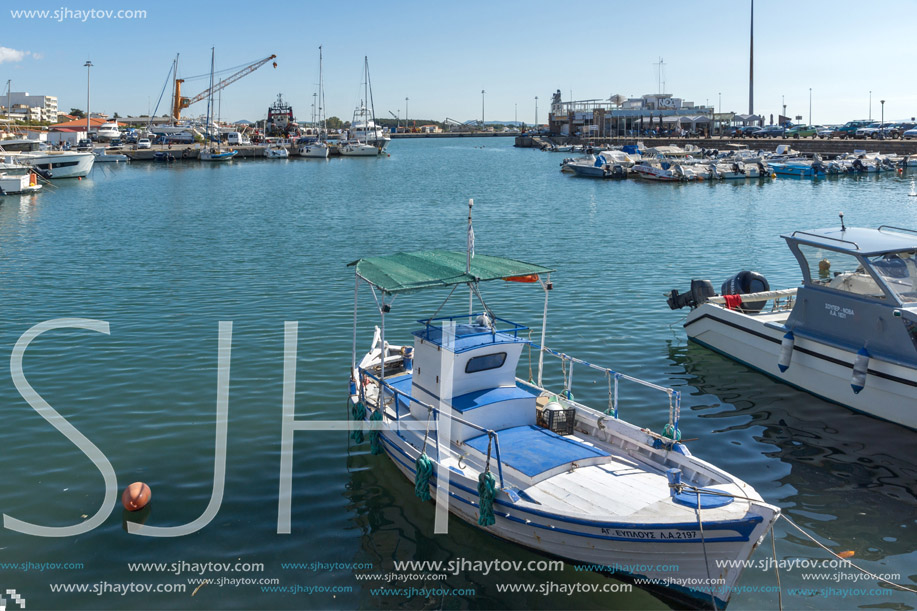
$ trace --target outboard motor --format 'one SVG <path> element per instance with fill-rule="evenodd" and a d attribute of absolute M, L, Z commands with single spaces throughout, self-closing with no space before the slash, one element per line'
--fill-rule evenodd
<path fill-rule="evenodd" d="M 31 170 L 43 178 L 48 179 L 52 179 L 52 171 L 49 169 L 43 169 L 36 166 L 31 166 Z"/>
<path fill-rule="evenodd" d="M 816 159 L 812 165 L 813 172 L 817 174 L 826 174 L 826 169 L 824 165 L 820 159 Z"/>
<path fill-rule="evenodd" d="M 712 283 L 708 280 L 696 280 L 692 279 L 689 291 L 680 294 L 677 290 L 672 289 L 667 300 L 670 309 L 680 309 L 685 307 L 689 307 L 693 309 L 705 303 L 710 297 L 715 296 L 715 292 L 713 288 Z"/>
<path fill-rule="evenodd" d="M 625 168 L 620 164 L 615 164 L 612 168 L 610 174 L 612 178 L 617 179 L 623 179 L 627 178 L 627 172 Z"/>
<path fill-rule="evenodd" d="M 864 172 L 867 170 L 866 169 L 861 159 L 862 158 L 858 158 L 854 160 L 852 164 L 852 168 L 858 172 Z"/>
<path fill-rule="evenodd" d="M 770 290 L 769 284 L 765 277 L 759 273 L 754 271 L 741 271 L 725 281 L 721 288 L 721 295 L 741 295 L 762 292 Z M 761 311 L 767 303 L 767 300 L 756 302 L 743 302 L 739 309 L 742 313 L 756 313 Z"/>

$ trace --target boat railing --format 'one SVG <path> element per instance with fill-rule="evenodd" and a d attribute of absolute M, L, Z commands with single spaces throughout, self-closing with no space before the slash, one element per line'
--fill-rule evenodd
<path fill-rule="evenodd" d="M 679 426 L 681 403 L 681 395 L 679 391 L 644 380 L 604 367 L 589 362 L 552 349 L 545 346 L 531 345 L 547 354 L 559 358 L 564 366 L 564 389 L 562 394 L 568 399 L 572 401 L 573 394 L 572 389 L 574 364 L 579 364 L 604 374 L 609 381 L 609 408 L 605 413 L 616 419 L 619 417 L 618 401 L 620 380 L 628 381 L 666 394 L 669 402 L 669 416 L 668 423 L 661 434 L 676 441 L 680 438 Z"/>
<path fill-rule="evenodd" d="M 797 288 L 790 288 L 776 290 L 742 294 L 741 296 L 743 303 L 750 303 L 766 301 L 771 301 L 772 305 L 770 311 L 774 312 L 792 309 L 797 292 Z M 711 303 L 724 304 L 727 302 L 726 296 L 721 295 L 709 297 L 707 301 Z"/>
<path fill-rule="evenodd" d="M 473 324 L 476 319 L 486 314 L 491 322 L 487 330 L 471 333 L 462 333 L 461 338 L 489 335 L 494 336 L 498 333 L 506 335 L 511 335 L 514 339 L 518 338 L 518 334 L 523 331 L 527 331 L 530 328 L 511 321 L 497 317 L 491 319 L 489 313 L 479 312 L 469 314 L 457 315 L 418 320 L 417 322 L 424 325 L 424 332 L 428 335 L 433 328 L 442 328 L 442 322 L 456 322 L 462 320 L 467 320 Z M 497 322 L 504 323 L 503 328 L 498 328 Z"/>
<path fill-rule="evenodd" d="M 361 378 L 359 389 L 360 400 L 366 405 L 365 388 L 362 382 L 364 376 L 377 384 L 379 388 L 377 403 L 377 409 L 384 409 L 384 403 L 383 389 L 392 394 L 395 413 L 396 434 L 403 439 L 400 428 L 401 418 L 399 397 L 405 399 L 409 405 L 413 403 L 427 410 L 428 417 L 438 423 L 440 414 L 449 421 L 458 423 L 472 428 L 486 434 L 493 443 L 500 487 L 504 488 L 504 481 L 498 433 L 457 416 L 412 397 L 410 393 L 400 390 L 366 369 L 358 367 Z M 438 430 L 437 425 L 431 426 L 429 421 L 424 435 L 433 434 L 435 438 L 436 462 L 440 465 L 440 448 Z"/>

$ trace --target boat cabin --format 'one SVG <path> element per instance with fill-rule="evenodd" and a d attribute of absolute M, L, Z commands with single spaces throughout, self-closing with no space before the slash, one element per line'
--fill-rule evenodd
<path fill-rule="evenodd" d="M 516 386 L 515 373 L 523 348 L 528 342 L 519 335 L 528 328 L 500 319 L 492 320 L 488 314 L 474 314 L 469 317 L 452 317 L 418 322 L 425 324 L 423 328 L 414 332 L 414 354 L 411 396 L 423 402 L 437 406 L 443 403 L 451 408 L 459 417 L 473 422 L 487 429 L 500 430 L 511 426 L 534 425 L 536 418 L 535 396 Z M 461 442 L 480 435 L 480 431 L 453 420 L 451 441 Z M 427 419 L 427 410 L 414 402 L 411 412 L 414 417 L 422 421 Z M 509 326 L 502 330 L 496 330 L 499 323 Z M 458 321 L 473 320 L 470 324 Z"/>
<path fill-rule="evenodd" d="M 803 285 L 797 291 L 796 303 L 785 324 L 789 330 L 854 351 L 867 345 L 870 352 L 895 360 L 911 363 L 917 362 L 917 231 L 881 225 L 878 229 L 858 228 L 844 228 L 836 229 L 821 229 L 809 231 L 797 231 L 783 237 L 799 263 L 803 276 Z"/>

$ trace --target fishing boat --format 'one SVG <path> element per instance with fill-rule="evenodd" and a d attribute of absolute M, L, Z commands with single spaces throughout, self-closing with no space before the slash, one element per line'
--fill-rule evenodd
<path fill-rule="evenodd" d="M 692 280 L 689 292 L 672 291 L 668 298 L 670 308 L 691 308 L 684 324 L 688 338 L 785 383 L 842 406 L 917 430 L 917 231 L 889 226 L 876 228 L 845 228 L 842 213 L 840 227 L 793 232 L 782 236 L 802 269 L 802 286 L 772 291 L 765 277 L 746 270 L 728 279 L 717 296 L 709 280 Z"/>
<path fill-rule="evenodd" d="M 351 415 L 357 422 L 369 421 L 372 453 L 385 453 L 413 484 L 417 496 L 428 501 L 435 494 L 439 507 L 499 538 L 577 562 L 620 567 L 620 577 L 654 579 L 667 597 L 723 609 L 742 570 L 740 561 L 748 559 L 779 515 L 779 509 L 764 502 L 751 486 L 694 455 L 679 440 L 680 395 L 677 391 L 578 359 L 545 346 L 548 295 L 553 287 L 550 268 L 517 260 L 474 254 L 470 201 L 467 251 L 424 251 L 363 258 L 351 263 L 356 273 L 356 287 L 369 286 L 381 320 L 369 351 L 358 360 L 356 309 L 350 397 Z M 527 339 L 528 327 L 498 317 L 481 297 L 481 282 L 530 282 L 545 292 L 539 343 Z M 412 343 L 397 345 L 388 341 L 384 333 L 395 299 L 402 294 L 438 290 L 449 293 L 434 313 L 418 321 Z M 619 418 L 618 383 L 638 385 L 659 392 L 659 408 L 669 410 L 669 421 L 661 435 Z M 608 380 L 608 409 L 591 407 L 573 400 L 573 366 L 591 369 Z M 542 383 L 545 357 L 561 361 L 565 388 L 549 390 Z M 468 314 L 438 315 L 460 286 L 469 289 Z M 527 380 L 515 377 L 521 356 L 528 347 L 537 351 L 537 373 Z M 654 570 L 677 557 L 677 574 Z M 471 312 L 471 294 L 479 303 L 480 311 Z M 362 431 L 354 430 L 355 439 L 362 443 Z M 710 590 L 697 583 L 718 584 Z"/>
<path fill-rule="evenodd" d="M 320 53 L 319 74 L 318 111 L 318 121 L 321 126 L 317 139 L 310 141 L 299 147 L 298 152 L 299 156 L 310 158 L 327 158 L 329 155 L 329 147 L 327 143 L 327 126 L 324 107 L 325 102 L 323 84 L 323 62 L 322 47 L 320 44 L 319 49 Z"/>
<path fill-rule="evenodd" d="M 213 115 L 214 107 L 213 100 L 215 55 L 214 48 L 212 48 L 211 72 L 210 77 L 210 94 L 208 99 L 207 120 L 207 139 L 211 146 L 200 149 L 199 158 L 202 161 L 227 161 L 233 158 L 239 152 L 235 150 L 223 151 L 220 146 L 219 139 L 219 131 L 215 126 L 213 119 Z"/>

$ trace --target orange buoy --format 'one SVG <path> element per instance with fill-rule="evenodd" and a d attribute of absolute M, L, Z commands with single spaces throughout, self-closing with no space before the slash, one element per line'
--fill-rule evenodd
<path fill-rule="evenodd" d="M 839 553 L 838 554 L 839 557 L 846 559 L 854 556 L 855 552 L 851 550 L 847 550 L 849 551 L 843 551 Z"/>
<path fill-rule="evenodd" d="M 122 503 L 125 509 L 129 511 L 138 511 L 147 506 L 151 499 L 151 491 L 148 485 L 142 482 L 136 482 L 129 485 L 124 491 L 122 495 Z"/>

